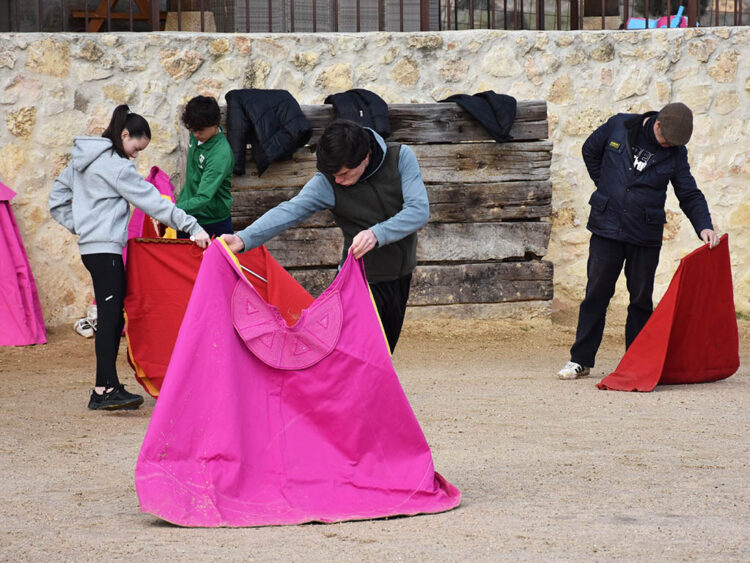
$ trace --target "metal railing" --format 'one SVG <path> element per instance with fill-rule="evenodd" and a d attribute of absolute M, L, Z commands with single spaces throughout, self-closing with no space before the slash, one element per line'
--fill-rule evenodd
<path fill-rule="evenodd" d="M 750 1 L 743 10 L 743 0 L 687 0 L 681 7 L 680 0 L 628 0 L 612 3 L 606 0 L 501 0 L 443 0 L 440 9 L 440 29 L 472 29 L 483 28 L 512 30 L 523 29 L 553 29 L 560 30 L 593 29 L 637 29 L 662 27 L 737 26 L 750 24 Z M 649 14 L 648 24 L 643 14 Z"/>
<path fill-rule="evenodd" d="M 671 23 L 682 24 L 682 19 L 666 19 L 679 10 L 688 26 L 727 26 L 750 25 L 750 0 L 8 0 L 0 8 L 0 31 L 22 32 L 33 31 L 149 31 L 154 30 L 293 33 L 298 32 L 425 31 L 469 29 L 557 29 L 609 29 L 657 26 Z"/>

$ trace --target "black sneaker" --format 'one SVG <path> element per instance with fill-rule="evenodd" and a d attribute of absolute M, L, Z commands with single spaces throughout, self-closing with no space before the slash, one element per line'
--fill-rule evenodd
<path fill-rule="evenodd" d="M 129 410 L 136 409 L 144 402 L 143 396 L 130 393 L 124 389 L 124 385 L 120 384 L 108 391 L 98 395 L 95 390 L 92 390 L 88 408 L 94 410 L 101 409 L 110 410 L 125 409 Z"/>

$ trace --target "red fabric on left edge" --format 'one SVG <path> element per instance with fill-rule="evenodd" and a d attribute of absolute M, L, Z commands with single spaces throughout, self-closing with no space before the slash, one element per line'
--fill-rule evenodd
<path fill-rule="evenodd" d="M 739 369 L 739 345 L 728 244 L 728 235 L 724 235 L 716 248 L 710 250 L 706 244 L 683 258 L 664 296 L 647 323 L 629 348 L 614 372 L 597 384 L 600 389 L 631 391 L 651 391 L 659 384 L 677 384 L 709 382 L 727 378 Z"/>
<path fill-rule="evenodd" d="M 203 251 L 189 240 L 131 239 L 128 243 L 127 289 L 125 298 L 126 330 L 129 362 L 136 372 L 136 379 L 153 398 L 158 396 L 202 259 Z M 267 280 L 268 284 L 247 272 L 246 277 L 268 303 L 276 307 L 288 324 L 293 325 L 299 317 L 301 311 L 313 302 L 313 298 L 262 246 L 237 256 L 241 264 Z M 210 331 L 211 327 L 206 325 L 205 330 Z"/>

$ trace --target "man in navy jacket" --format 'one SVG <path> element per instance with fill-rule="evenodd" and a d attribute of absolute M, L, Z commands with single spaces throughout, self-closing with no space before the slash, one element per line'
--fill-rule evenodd
<path fill-rule="evenodd" d="M 685 147 L 692 133 L 692 111 L 683 103 L 670 103 L 659 112 L 648 112 L 644 114 L 617 114 L 591 134 L 583 146 L 582 153 L 588 172 L 596 187 L 589 201 L 591 208 L 587 227 L 591 234 L 585 298 L 580 305 L 576 339 L 571 349 L 571 359 L 557 374 L 560 379 L 572 379 L 589 374 L 602 338 L 608 304 L 614 293 L 616 282 L 624 265 L 630 299 L 626 323 L 626 348 L 631 344 L 647 321 L 653 310 L 652 293 L 666 219 L 665 204 L 668 182 L 672 185 L 681 208 L 690 221 L 700 239 L 714 248 L 719 242 L 719 236 L 714 232 L 708 206 L 691 173 Z"/>

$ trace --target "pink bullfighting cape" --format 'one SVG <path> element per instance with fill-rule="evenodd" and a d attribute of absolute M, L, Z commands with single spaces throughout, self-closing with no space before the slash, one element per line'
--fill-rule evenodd
<path fill-rule="evenodd" d="M 13 212 L 10 206 L 10 200 L 14 198 L 16 193 L 0 182 L 0 346 L 20 346 L 46 343 L 46 330 L 37 290 L 29 262 Z"/>
<path fill-rule="evenodd" d="M 728 242 L 728 235 L 724 235 L 716 248 L 710 249 L 705 244 L 682 259 L 665 294 L 644 327 L 631 345 L 615 370 L 597 384 L 600 389 L 649 392 L 658 384 L 679 384 L 709 382 L 727 378 L 736 372 L 740 365 L 738 331 L 734 302 Z"/>
<path fill-rule="evenodd" d="M 350 256 L 329 288 L 303 311 L 298 321 L 290 327 L 276 308 L 268 304 L 242 274 L 237 261 L 221 239 L 211 243 L 204 256 L 158 400 L 136 465 L 135 480 L 142 511 L 183 526 L 253 526 L 353 520 L 444 511 L 458 506 L 461 493 L 434 470 L 431 451 L 398 380 L 365 277 L 363 263 Z"/>

